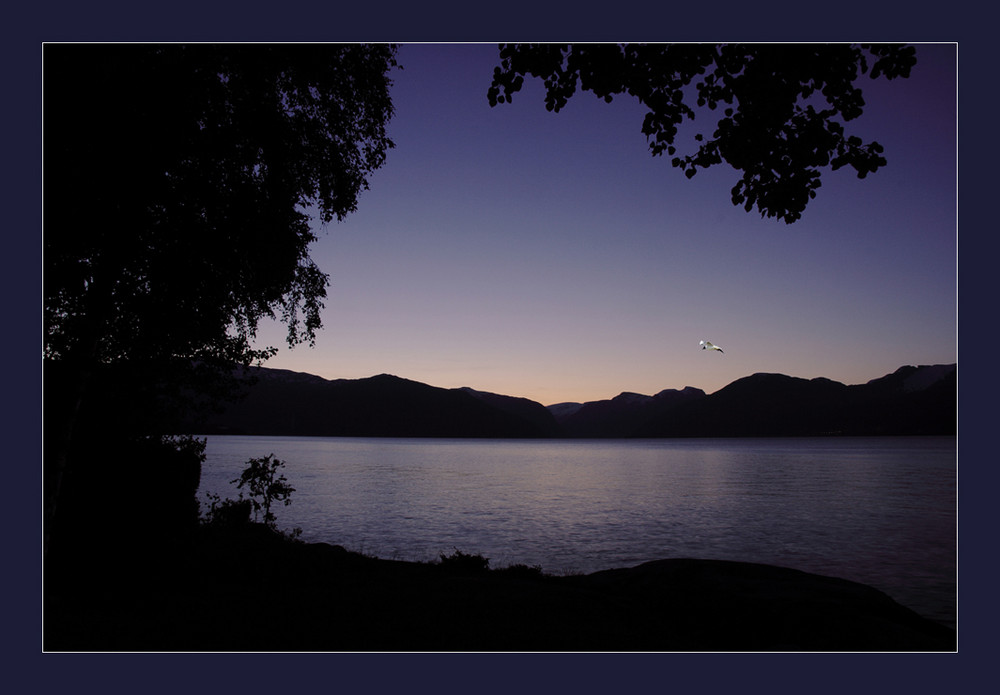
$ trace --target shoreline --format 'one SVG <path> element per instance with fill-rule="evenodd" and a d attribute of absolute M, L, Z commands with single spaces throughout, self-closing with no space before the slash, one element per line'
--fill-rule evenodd
<path fill-rule="evenodd" d="M 241 529 L 201 528 L 185 541 L 61 557 L 47 571 L 43 651 L 183 652 L 254 651 L 277 652 L 562 652 L 758 652 L 832 651 L 837 652 L 956 651 L 957 637 L 954 629 L 923 617 L 868 585 L 776 566 L 729 561 L 680 558 L 650 561 L 633 567 L 603 570 L 583 575 L 555 576 L 524 566 L 488 570 L 480 556 L 458 554 L 434 563 L 373 558 L 331 544 L 296 542 L 257 524 Z M 91 566 L 81 573 L 81 561 Z"/>

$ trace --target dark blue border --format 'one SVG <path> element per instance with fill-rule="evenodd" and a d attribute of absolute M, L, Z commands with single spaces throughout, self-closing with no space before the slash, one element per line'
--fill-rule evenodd
<path fill-rule="evenodd" d="M 985 636 L 995 615 L 981 549 L 995 547 L 992 502 L 996 465 L 983 435 L 997 418 L 979 405 L 992 385 L 987 364 L 995 310 L 994 263 L 982 237 L 996 228 L 994 211 L 985 209 L 996 197 L 992 162 L 985 160 L 994 138 L 980 94 L 993 86 L 991 44 L 976 31 L 977 14 L 952 5 L 928 12 L 878 7 L 869 2 L 823 4 L 720 2 L 679 7 L 674 3 L 555 4 L 550 10 L 542 3 L 372 3 L 348 7 L 326 2 L 201 2 L 156 5 L 131 2 L 16 4 L 8 9 L 5 72 L 12 74 L 15 98 L 6 100 L 8 144 L 5 183 L 12 210 L 4 288 L 15 323 L 6 343 L 7 373 L 16 380 L 7 421 L 17 442 L 7 465 L 8 538 L 16 553 L 9 561 L 7 605 L 20 613 L 7 622 L 8 662 L 17 666 L 8 681 L 31 680 L 33 691 L 52 694 L 91 684 L 105 693 L 327 690 L 389 692 L 428 688 L 446 692 L 616 692 L 643 691 L 863 693 L 888 690 L 911 693 L 965 692 L 964 684 L 985 682 L 989 643 Z M 41 517 L 38 497 L 26 492 L 40 489 L 40 417 L 40 289 L 40 58 L 42 41 L 108 41 L 456 41 L 561 40 L 959 41 L 961 98 L 960 311 L 967 329 L 960 332 L 960 584 L 959 653 L 942 655 L 630 655 L 626 654 L 568 655 L 74 655 L 40 654 L 40 534 L 30 524 Z"/>

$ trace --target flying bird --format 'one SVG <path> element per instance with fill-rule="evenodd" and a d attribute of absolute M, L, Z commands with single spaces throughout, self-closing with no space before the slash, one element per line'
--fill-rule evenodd
<path fill-rule="evenodd" d="M 724 352 L 721 348 L 708 341 L 702 340 L 699 343 L 704 351 L 706 349 L 712 350 L 716 350 L 722 353 Z"/>

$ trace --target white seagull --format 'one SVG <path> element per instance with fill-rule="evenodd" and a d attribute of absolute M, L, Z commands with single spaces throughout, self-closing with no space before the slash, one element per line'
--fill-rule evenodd
<path fill-rule="evenodd" d="M 699 343 L 704 351 L 706 349 L 712 350 L 716 350 L 720 352 L 720 353 L 725 352 L 721 348 L 715 345 L 708 341 L 702 340 Z"/>

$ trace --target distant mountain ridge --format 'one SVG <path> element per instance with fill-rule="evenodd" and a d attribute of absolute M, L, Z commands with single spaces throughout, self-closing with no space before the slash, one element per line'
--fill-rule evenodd
<path fill-rule="evenodd" d="M 389 437 L 481 437 L 524 438 L 553 436 L 555 421 L 541 405 L 533 408 L 530 401 L 477 393 L 470 390 L 444 389 L 387 374 L 354 380 L 327 380 L 317 376 L 260 367 L 247 370 L 242 374 L 246 381 L 246 396 L 220 413 L 191 426 L 208 434 L 229 433 L 255 435 Z"/>
<path fill-rule="evenodd" d="M 847 385 L 824 378 L 804 379 L 778 374 L 758 373 L 738 380 L 709 396 L 639 428 L 633 436 L 648 437 L 795 436 L 850 435 L 858 436 L 956 434 L 957 385 L 955 365 L 920 366 L 903 366 L 893 373 L 860 385 Z"/>
<path fill-rule="evenodd" d="M 667 416 L 672 411 L 683 404 L 693 402 L 707 396 L 704 391 L 688 386 L 681 390 L 672 389 L 664 390 L 652 396 L 628 392 L 624 392 L 611 399 L 578 404 L 559 404 L 549 407 L 563 435 L 571 437 L 599 437 L 626 438 L 636 436 L 637 431 L 650 423 Z M 571 409 L 571 405 L 579 406 Z"/>
<path fill-rule="evenodd" d="M 626 391 L 608 400 L 545 406 L 531 400 L 480 391 L 471 388 L 445 389 L 387 374 L 361 379 L 328 380 L 309 374 L 259 367 L 240 373 L 246 380 L 246 398 L 204 421 L 188 423 L 191 430 L 203 434 L 396 437 L 541 438 L 729 437 L 859 435 L 953 435 L 956 431 L 957 365 L 902 366 L 895 372 L 859 385 L 847 385 L 824 378 L 807 379 L 760 372 L 737 380 L 709 395 L 699 388 L 667 389 L 650 396 Z"/>

